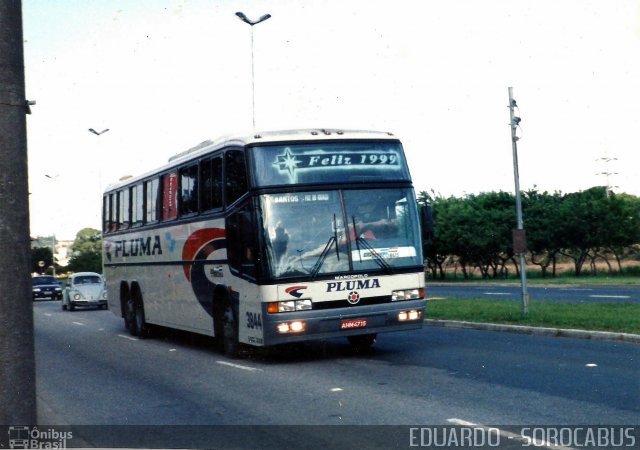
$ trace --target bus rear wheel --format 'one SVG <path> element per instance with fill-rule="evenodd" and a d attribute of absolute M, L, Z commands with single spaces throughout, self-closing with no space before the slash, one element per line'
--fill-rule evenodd
<path fill-rule="evenodd" d="M 223 331 L 222 341 L 224 353 L 228 356 L 234 358 L 238 357 L 240 352 L 239 334 L 238 317 L 235 308 L 229 303 L 227 303 L 222 317 Z"/>
<path fill-rule="evenodd" d="M 139 299 L 131 299 L 126 302 L 127 308 L 125 319 L 125 323 L 131 335 L 142 338 L 148 337 L 150 333 L 150 329 L 145 319 L 144 306 L 142 299 L 138 298 Z"/>
<path fill-rule="evenodd" d="M 134 303 L 132 299 L 126 299 L 124 302 L 124 312 L 123 316 L 125 324 L 125 328 L 129 331 L 130 334 L 135 336 L 135 307 Z"/>

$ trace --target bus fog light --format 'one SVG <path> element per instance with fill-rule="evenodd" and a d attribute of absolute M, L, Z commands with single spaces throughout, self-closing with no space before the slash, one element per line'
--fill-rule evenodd
<path fill-rule="evenodd" d="M 417 320 L 421 317 L 421 312 L 418 310 L 411 310 L 409 311 L 402 311 L 398 313 L 398 320 L 400 321 Z"/>
<path fill-rule="evenodd" d="M 287 322 L 281 323 L 277 325 L 277 331 L 282 334 L 291 333 L 296 333 L 303 332 L 305 328 L 305 323 L 302 321 L 294 321 L 289 323 Z"/>

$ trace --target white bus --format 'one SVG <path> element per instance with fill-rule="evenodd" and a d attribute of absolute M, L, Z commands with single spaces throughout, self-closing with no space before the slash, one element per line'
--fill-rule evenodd
<path fill-rule="evenodd" d="M 270 132 L 205 142 L 170 159 L 169 164 L 140 176 L 126 179 L 106 188 L 103 200 L 103 261 L 110 309 L 121 318 L 132 335 L 145 336 L 151 324 L 219 337 L 227 354 L 236 355 L 242 345 L 264 346 L 344 336 L 356 347 L 366 348 L 375 342 L 377 333 L 420 328 L 424 320 L 424 275 L 419 218 L 416 200 L 401 143 L 391 133 L 331 130 L 299 130 L 280 132 Z"/>

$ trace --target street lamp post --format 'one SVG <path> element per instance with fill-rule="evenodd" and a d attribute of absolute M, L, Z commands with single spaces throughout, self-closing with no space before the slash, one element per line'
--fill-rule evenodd
<path fill-rule="evenodd" d="M 255 129 L 255 94 L 254 71 L 254 46 L 253 27 L 258 24 L 265 21 L 271 17 L 270 13 L 262 16 L 257 20 L 250 20 L 244 13 L 240 12 L 235 12 L 236 16 L 241 20 L 251 26 L 251 69 L 252 91 L 252 121 L 254 131 Z"/>
<path fill-rule="evenodd" d="M 101 131 L 97 131 L 93 128 L 89 128 L 88 131 L 93 134 L 99 137 L 111 130 L 108 128 L 106 128 Z M 98 178 L 99 190 L 101 194 L 102 192 L 102 172 L 101 167 L 99 167 L 98 174 Z M 98 152 L 100 153 L 101 148 L 100 147 L 102 146 L 98 146 Z M 101 153 L 98 157 L 102 157 Z"/>
<path fill-rule="evenodd" d="M 520 118 L 514 115 L 514 109 L 517 105 L 513 95 L 513 90 L 510 86 L 508 89 L 509 98 L 510 122 L 513 160 L 516 203 L 516 211 L 517 227 L 513 234 L 514 246 L 514 252 L 519 255 L 522 301 L 522 311 L 524 315 L 528 315 L 529 297 L 527 291 L 526 264 L 525 256 L 526 248 L 526 236 L 523 224 L 521 196 L 519 181 L 519 173 L 517 147 L 516 143 L 519 139 L 516 135 L 516 129 L 521 120 Z"/>

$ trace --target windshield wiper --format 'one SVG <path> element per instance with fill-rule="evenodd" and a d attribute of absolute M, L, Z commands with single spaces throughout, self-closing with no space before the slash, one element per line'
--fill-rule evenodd
<path fill-rule="evenodd" d="M 334 213 L 333 220 L 333 225 L 334 235 L 330 237 L 316 263 L 312 269 L 311 274 L 311 278 L 314 279 L 317 275 L 328 255 L 332 245 L 335 244 L 337 261 L 340 261 L 339 249 L 337 244 L 338 240 L 336 215 Z"/>
<path fill-rule="evenodd" d="M 352 216 L 352 223 L 355 239 L 356 246 L 360 263 L 362 263 L 362 255 L 360 247 L 360 243 L 367 250 L 368 250 L 378 265 L 380 265 L 387 273 L 392 274 L 393 270 L 392 266 L 387 263 L 382 257 L 367 241 L 367 240 L 360 236 L 357 229 L 354 216 Z"/>
<path fill-rule="evenodd" d="M 333 244 L 337 242 L 335 237 L 331 236 L 325 246 L 322 252 L 311 271 L 311 278 L 314 279 L 317 275 L 319 271 L 327 257 Z M 336 247 L 337 249 L 337 244 Z"/>

